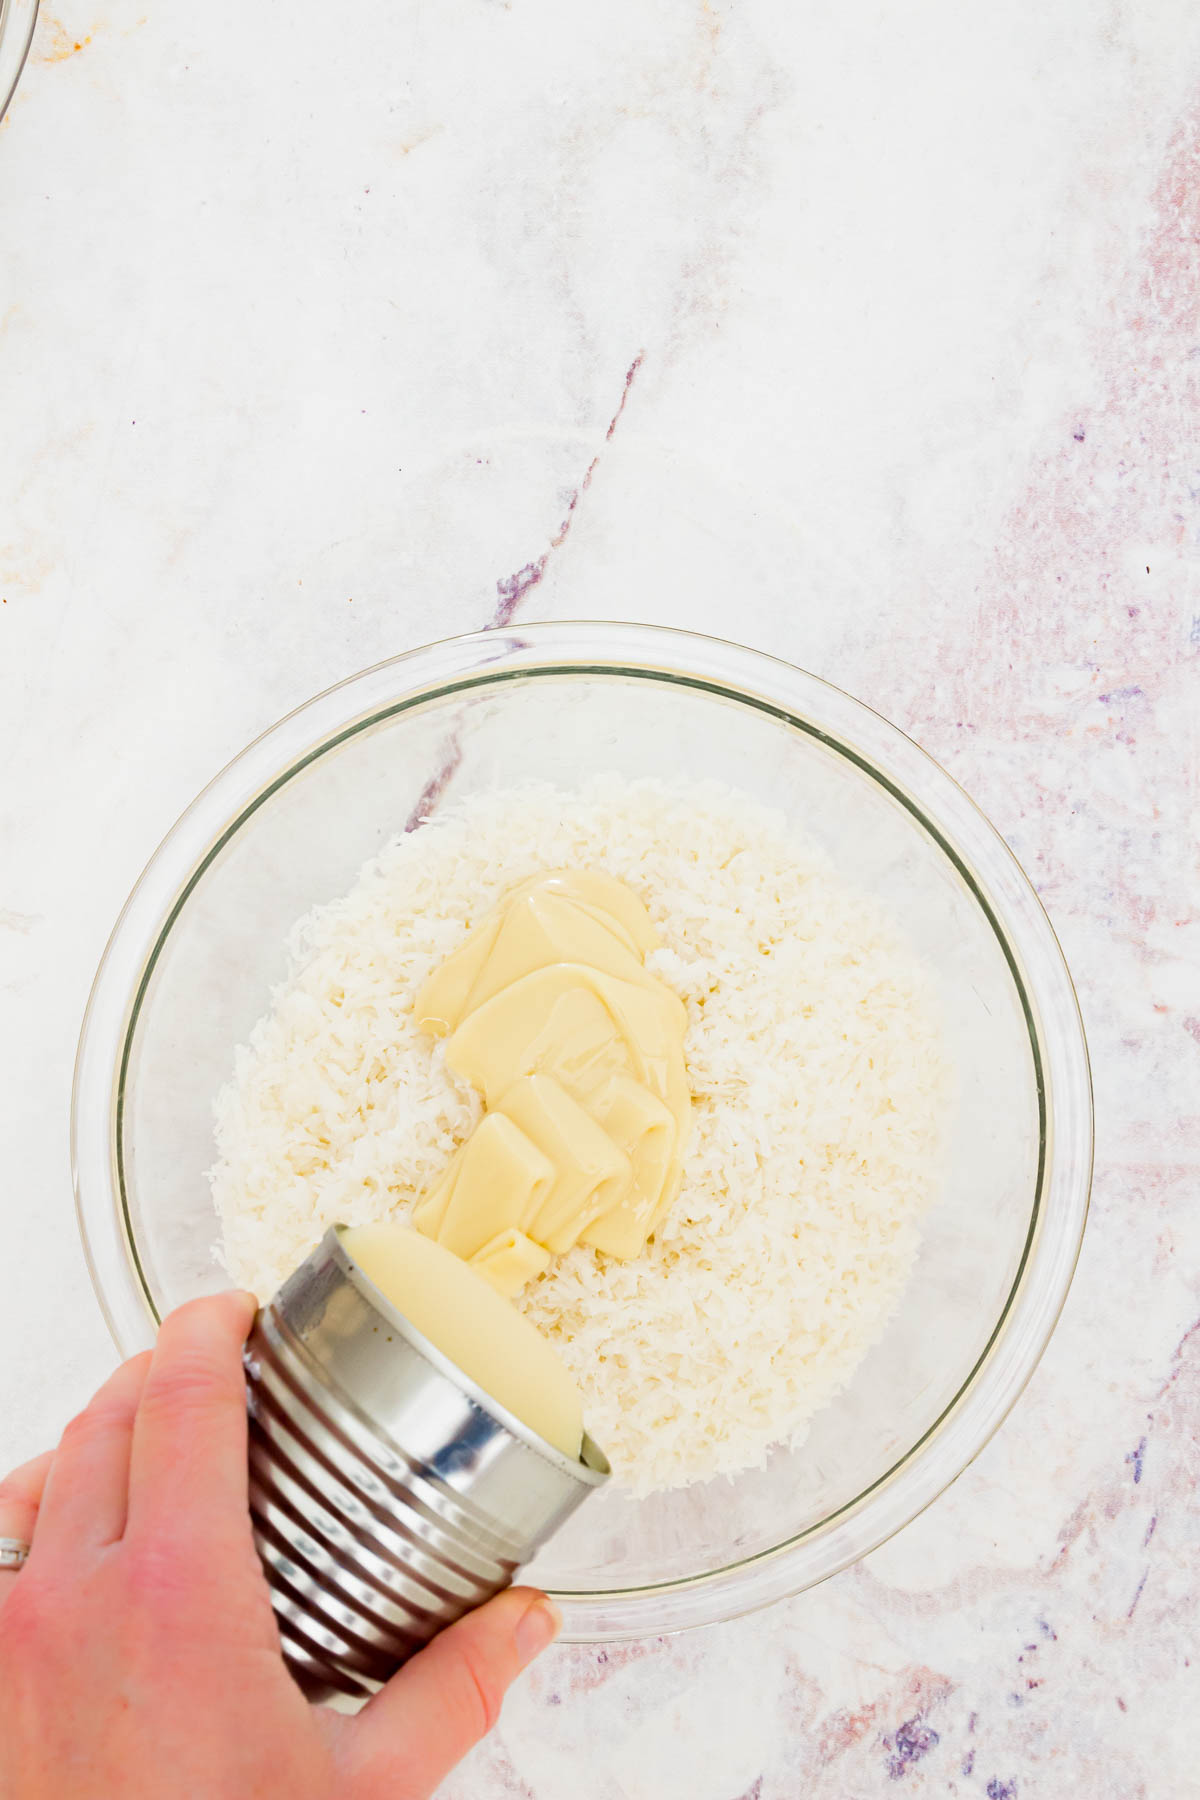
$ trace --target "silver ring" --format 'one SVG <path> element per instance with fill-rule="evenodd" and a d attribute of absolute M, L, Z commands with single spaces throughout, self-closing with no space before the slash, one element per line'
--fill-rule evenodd
<path fill-rule="evenodd" d="M 26 1541 L 15 1538 L 0 1537 L 0 1571 L 8 1570 L 15 1572 L 21 1570 L 29 1555 L 31 1546 Z"/>

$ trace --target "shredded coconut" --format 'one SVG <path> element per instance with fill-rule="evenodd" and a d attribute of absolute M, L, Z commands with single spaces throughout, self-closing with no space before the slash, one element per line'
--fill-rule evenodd
<path fill-rule="evenodd" d="M 625 1483 L 640 1494 L 762 1464 L 771 1444 L 798 1441 L 812 1416 L 843 1388 L 895 1309 L 917 1252 L 919 1219 L 936 1194 L 947 1081 L 936 1008 L 919 961 L 875 903 L 854 892 L 782 816 L 725 787 L 600 778 L 571 795 L 542 783 L 467 798 L 394 842 L 364 868 L 349 894 L 300 920 L 288 942 L 293 969 L 235 1060 L 233 1079 L 216 1100 L 217 1163 L 211 1175 L 231 1276 L 263 1295 L 273 1291 L 332 1222 L 402 1221 L 480 1117 L 479 1098 L 447 1074 L 440 1049 L 414 1026 L 410 1007 L 421 984 L 513 884 L 554 866 L 606 870 L 640 895 L 664 941 L 648 961 L 687 1003 L 686 1055 L 695 1111 L 681 1194 L 640 1258 L 622 1263 L 580 1245 L 528 1288 L 517 1303 L 553 1342 L 583 1389 L 588 1426 Z"/>

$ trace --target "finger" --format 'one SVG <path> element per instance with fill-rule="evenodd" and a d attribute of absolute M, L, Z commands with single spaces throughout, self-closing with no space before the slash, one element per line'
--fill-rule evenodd
<path fill-rule="evenodd" d="M 54 1453 L 47 1452 L 14 1470 L 0 1482 L 0 1537 L 31 1545 L 44 1486 Z M 6 1578 L 19 1572 L 14 1569 L 0 1569 L 0 1594 L 5 1590 Z"/>
<path fill-rule="evenodd" d="M 48 1472 L 38 1516 L 38 1556 L 75 1558 L 82 1552 L 104 1547 L 120 1538 L 124 1527 L 128 1488 L 131 1437 L 136 1409 L 149 1364 L 148 1351 L 120 1366 L 96 1394 L 86 1408 L 67 1425 Z"/>
<path fill-rule="evenodd" d="M 425 1800 L 451 1769 L 496 1722 L 505 1692 L 513 1680 L 557 1636 L 562 1617 L 546 1596 L 528 1587 L 507 1590 L 445 1631 L 411 1661 L 371 1701 L 345 1733 L 347 1771 L 354 1800 Z"/>
<path fill-rule="evenodd" d="M 249 1294 L 231 1292 L 188 1303 L 169 1315 L 160 1329 L 133 1428 L 127 1537 L 151 1537 L 160 1543 L 173 1543 L 206 1560 L 217 1547 L 235 1540 L 240 1544 L 249 1531 L 246 1394 L 241 1352 L 252 1320 L 255 1302 Z"/>

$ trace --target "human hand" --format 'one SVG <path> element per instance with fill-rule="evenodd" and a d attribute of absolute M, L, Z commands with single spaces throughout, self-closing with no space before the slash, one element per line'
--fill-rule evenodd
<path fill-rule="evenodd" d="M 423 1800 L 496 1719 L 508 1683 L 553 1639 L 559 1623 L 552 1605 L 533 1589 L 511 1589 L 447 1630 L 402 1669 L 355 1719 L 308 1704 L 286 1669 L 248 1518 L 246 1397 L 240 1353 L 254 1313 L 250 1295 L 229 1294 L 184 1305 L 163 1323 L 155 1349 L 122 1365 L 65 1432 L 58 1447 L 0 1482 L 0 1535 L 32 1543 L 24 1569 L 0 1572 L 0 1792 L 9 1800 L 340 1800 Z"/>

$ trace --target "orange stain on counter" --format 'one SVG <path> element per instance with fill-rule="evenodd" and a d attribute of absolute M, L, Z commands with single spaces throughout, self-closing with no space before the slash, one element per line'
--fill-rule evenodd
<path fill-rule="evenodd" d="M 35 59 L 45 65 L 64 61 L 84 49 L 92 40 L 92 33 L 77 39 L 61 22 L 43 11 L 39 19 L 35 41 Z"/>

